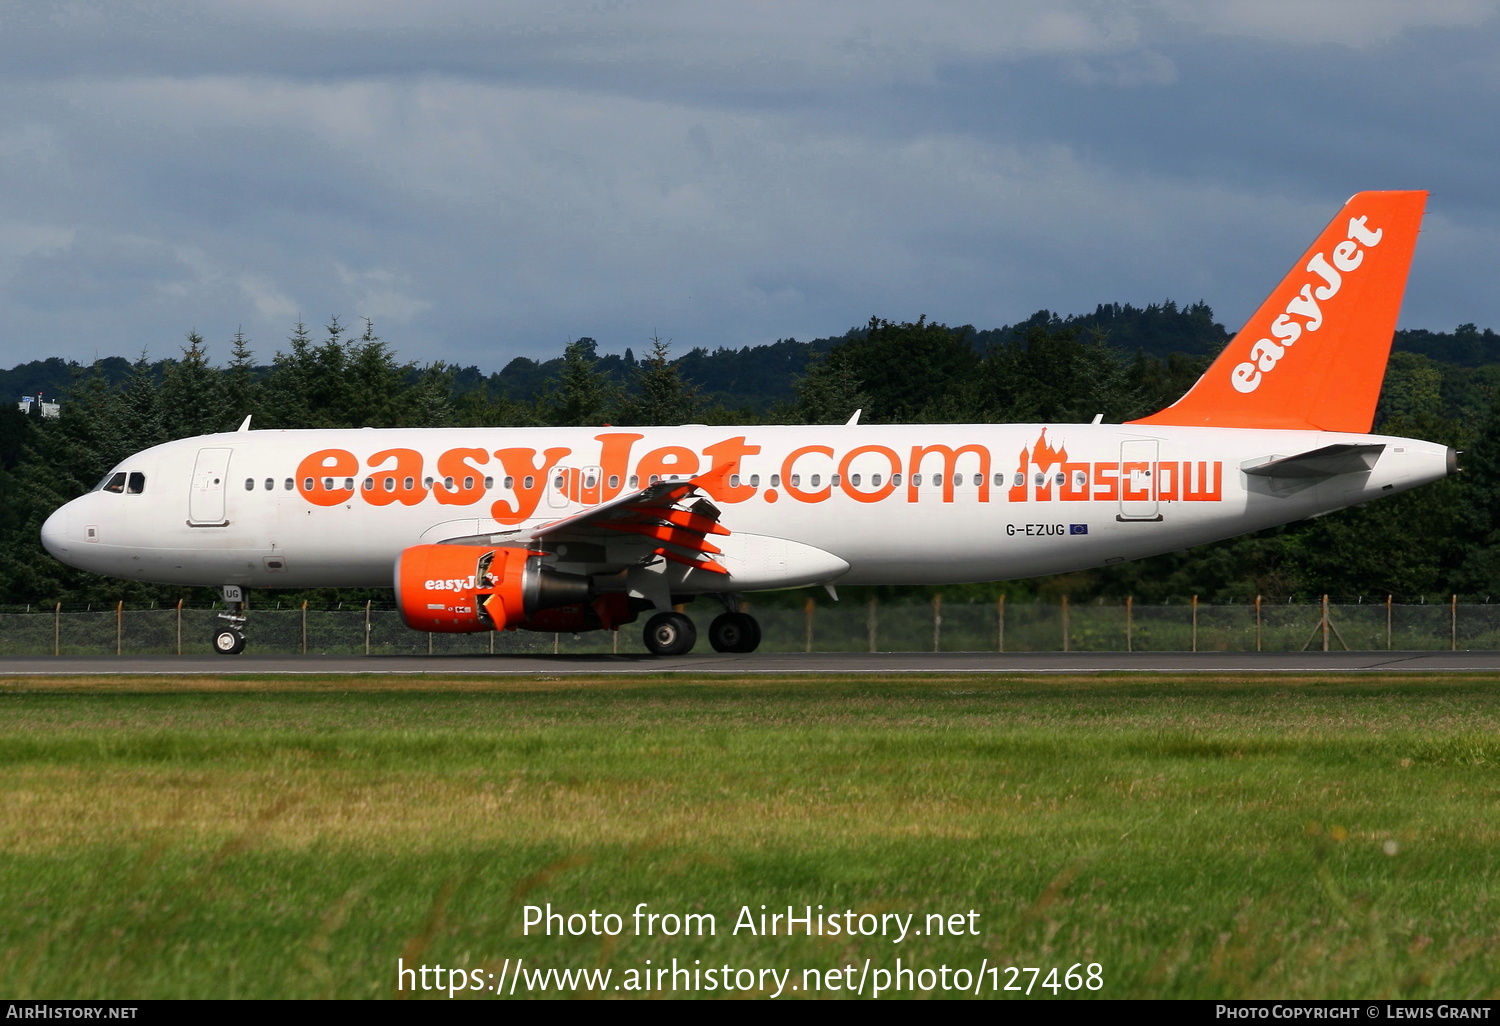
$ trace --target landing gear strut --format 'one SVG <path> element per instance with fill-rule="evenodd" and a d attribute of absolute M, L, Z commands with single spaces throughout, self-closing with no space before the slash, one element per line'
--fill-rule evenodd
<path fill-rule="evenodd" d="M 239 655 L 246 646 L 244 627 L 246 621 L 243 589 L 239 586 L 227 585 L 223 589 L 223 597 L 230 606 L 226 611 L 218 614 L 219 619 L 227 621 L 227 626 L 217 627 L 214 632 L 212 642 L 214 650 L 219 655 Z"/>
<path fill-rule="evenodd" d="M 696 627 L 686 615 L 674 611 L 657 613 L 647 621 L 644 631 L 644 644 L 653 655 L 662 656 L 684 655 L 691 651 L 697 639 Z"/>

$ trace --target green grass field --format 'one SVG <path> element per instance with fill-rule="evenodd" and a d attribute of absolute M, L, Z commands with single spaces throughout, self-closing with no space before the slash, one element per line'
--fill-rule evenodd
<path fill-rule="evenodd" d="M 980 980 L 982 994 L 1013 979 L 1004 967 L 1102 967 L 1102 990 L 1073 993 L 1111 997 L 1493 997 L 1500 992 L 1500 712 L 1492 679 L 1405 677 L 946 677 L 928 678 L 414 680 L 409 678 L 0 680 L 0 991 L 11 997 L 387 997 L 397 995 L 397 960 L 515 979 L 513 967 L 610 969 L 612 987 L 664 966 L 786 971 L 803 997 L 804 970 L 875 970 L 1001 967 Z M 977 912 L 977 936 L 756 936 L 732 932 L 740 908 L 818 907 L 867 915 Z M 522 935 L 524 907 L 550 903 L 555 911 L 621 914 L 618 937 Z M 643 901 L 648 912 L 714 914 L 714 936 L 636 936 L 629 914 Z"/>

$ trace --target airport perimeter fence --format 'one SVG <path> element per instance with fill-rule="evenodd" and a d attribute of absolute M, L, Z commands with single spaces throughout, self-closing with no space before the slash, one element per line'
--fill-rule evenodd
<path fill-rule="evenodd" d="M 845 602 L 826 607 L 809 601 L 801 608 L 743 606 L 759 619 L 764 634 L 761 650 L 777 652 L 926 651 L 1156 651 L 1455 650 L 1500 649 L 1500 605 L 1445 602 L 1436 604 L 1358 603 L 1252 603 L 1243 605 L 1102 603 L 945 602 L 936 594 L 931 601 Z M 640 621 L 616 632 L 596 631 L 574 635 L 514 631 L 471 634 L 430 634 L 408 630 L 395 610 L 371 608 L 320 610 L 303 608 L 249 609 L 249 650 L 258 654 L 395 655 L 644 653 Z M 129 609 L 122 605 L 97 611 L 45 610 L 0 613 L 0 656 L 204 654 L 220 621 L 217 609 Z M 699 649 L 707 649 L 706 628 L 718 606 L 690 610 L 700 630 Z"/>

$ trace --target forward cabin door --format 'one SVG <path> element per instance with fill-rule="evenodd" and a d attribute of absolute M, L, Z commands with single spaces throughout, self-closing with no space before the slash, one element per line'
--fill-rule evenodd
<path fill-rule="evenodd" d="M 198 452 L 193 471 L 189 501 L 189 515 L 188 522 L 190 526 L 226 526 L 226 490 L 229 460 L 232 453 L 231 448 L 202 448 Z"/>
<path fill-rule="evenodd" d="M 1159 455 L 1159 442 L 1154 439 L 1131 439 L 1121 442 L 1120 472 L 1120 511 L 1117 519 L 1123 521 L 1160 521 L 1158 482 L 1156 472 Z"/>

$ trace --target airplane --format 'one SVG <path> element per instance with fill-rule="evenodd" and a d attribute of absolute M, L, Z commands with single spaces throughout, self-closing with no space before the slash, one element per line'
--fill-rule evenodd
<path fill-rule="evenodd" d="M 740 603 L 747 592 L 825 585 L 933 585 L 1030 577 L 1118 563 L 1289 523 L 1410 489 L 1457 472 L 1456 450 L 1426 441 L 1369 434 L 1428 193 L 1386 190 L 1354 195 L 1190 390 L 1166 410 L 1123 424 L 933 424 L 816 426 L 251 430 L 249 417 L 237 431 L 174 440 L 133 455 L 108 472 L 95 489 L 54 511 L 41 530 L 46 550 L 66 564 L 116 578 L 221 588 L 228 608 L 213 649 L 228 656 L 244 651 L 247 588 L 392 587 L 406 625 L 431 632 L 616 630 L 646 614 L 644 645 L 657 656 L 685 655 L 696 644 L 696 624 L 674 607 L 701 595 L 724 607 L 707 627 L 718 652 L 753 652 L 762 632 Z"/>

